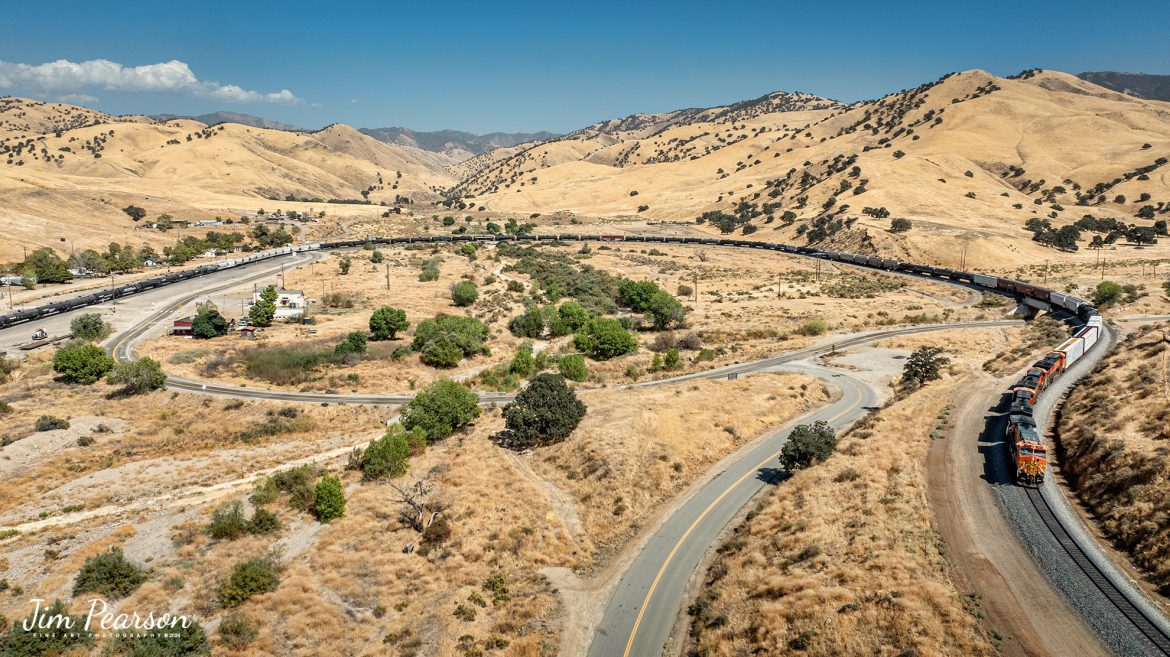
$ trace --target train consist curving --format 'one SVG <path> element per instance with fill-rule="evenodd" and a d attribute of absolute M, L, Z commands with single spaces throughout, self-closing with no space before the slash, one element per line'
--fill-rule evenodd
<path fill-rule="evenodd" d="M 1016 464 L 1017 482 L 1026 485 L 1042 485 L 1047 468 L 1047 451 L 1032 416 L 1032 410 L 1039 394 L 1099 342 L 1103 325 L 1098 310 L 1087 301 L 1049 289 L 1011 279 L 905 262 L 876 256 L 847 253 L 806 246 L 733 239 L 659 236 L 558 234 L 542 235 L 383 237 L 288 246 L 210 264 L 0 316 L 0 329 L 17 324 L 134 294 L 146 290 L 267 259 L 308 251 L 359 247 L 369 244 L 394 244 L 484 241 L 587 241 L 673 243 L 750 248 L 776 251 L 852 264 L 859 266 L 956 281 L 1018 297 L 1023 304 L 1046 310 L 1058 309 L 1078 318 L 1082 324 L 1070 338 L 1033 365 L 1022 380 L 1009 390 L 1012 399 L 1006 438 Z"/>

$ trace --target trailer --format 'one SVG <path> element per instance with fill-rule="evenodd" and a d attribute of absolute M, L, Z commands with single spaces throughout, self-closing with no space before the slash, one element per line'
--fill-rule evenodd
<path fill-rule="evenodd" d="M 1085 342 L 1083 338 L 1075 336 L 1070 338 L 1060 345 L 1056 350 L 1064 354 L 1065 358 L 1065 367 L 1068 368 L 1075 364 L 1085 353 Z"/>

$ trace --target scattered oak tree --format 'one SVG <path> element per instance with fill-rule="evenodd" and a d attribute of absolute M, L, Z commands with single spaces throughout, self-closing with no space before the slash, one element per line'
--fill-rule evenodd
<path fill-rule="evenodd" d="M 448 379 L 442 379 L 429 385 L 411 400 L 402 413 L 400 421 L 404 428 L 411 431 L 418 428 L 424 431 L 428 442 L 434 442 L 447 437 L 455 431 L 478 417 L 480 413 L 477 396 L 464 385 Z"/>
<path fill-rule="evenodd" d="M 396 339 L 398 332 L 407 330 L 409 324 L 404 310 L 387 306 L 383 306 L 375 311 L 371 316 L 369 321 L 370 337 L 375 341 Z"/>
<path fill-rule="evenodd" d="M 564 377 L 555 374 L 543 373 L 536 376 L 526 388 L 517 395 L 515 401 L 506 406 L 503 413 L 506 426 L 511 435 L 509 442 L 521 448 L 561 442 L 572 433 L 586 413 L 586 406 L 578 400 L 574 391 L 565 384 Z"/>
<path fill-rule="evenodd" d="M 90 343 L 72 342 L 57 350 L 53 358 L 53 369 L 67 381 L 80 384 L 87 385 L 95 383 L 114 368 L 115 362 L 103 349 Z"/>
<path fill-rule="evenodd" d="M 906 384 L 913 384 L 919 387 L 924 386 L 927 382 L 940 379 L 942 375 L 940 370 L 950 362 L 948 358 L 942 355 L 944 348 L 923 346 L 915 350 L 908 359 L 903 368 L 902 382 Z"/>
<path fill-rule="evenodd" d="M 136 360 L 117 364 L 106 379 L 110 384 L 123 386 L 123 391 L 128 394 L 142 394 L 162 388 L 165 384 L 166 376 L 161 367 L 160 363 L 148 357 L 144 357 Z"/>
<path fill-rule="evenodd" d="M 829 457 L 835 449 L 837 442 L 836 433 L 827 422 L 822 420 L 811 424 L 802 424 L 793 429 L 781 452 L 779 459 L 784 468 L 790 472 L 805 468 L 815 463 L 823 461 Z"/>

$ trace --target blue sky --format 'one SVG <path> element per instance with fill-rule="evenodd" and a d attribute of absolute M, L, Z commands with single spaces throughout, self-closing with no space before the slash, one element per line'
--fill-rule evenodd
<path fill-rule="evenodd" d="M 1004 76 L 1032 66 L 1066 71 L 1115 70 L 1170 74 L 1170 50 L 1159 33 L 1170 21 L 1170 2 L 1024 2 L 908 3 L 846 0 L 837 2 L 509 3 L 358 3 L 223 2 L 9 3 L 3 11 L 9 28 L 0 42 L 0 94 L 71 100 L 113 113 L 199 114 L 220 109 L 248 113 L 313 128 L 340 121 L 359 127 L 404 126 L 419 130 L 451 128 L 473 131 L 568 131 L 602 119 L 635 113 L 724 104 L 777 90 L 804 91 L 847 101 L 876 97 L 934 79 L 949 71 L 981 68 Z M 78 66 L 42 67 L 61 59 Z"/>

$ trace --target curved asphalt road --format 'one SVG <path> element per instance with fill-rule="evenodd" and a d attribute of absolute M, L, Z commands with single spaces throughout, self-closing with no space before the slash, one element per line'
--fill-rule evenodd
<path fill-rule="evenodd" d="M 815 375 L 841 390 L 843 396 L 834 403 L 793 420 L 782 428 L 757 440 L 721 472 L 691 495 L 654 534 L 627 569 L 613 593 L 588 653 L 592 657 L 642 655 L 658 657 L 662 654 L 678 615 L 689 579 L 722 530 L 757 492 L 774 482 L 780 473 L 777 457 L 795 425 L 825 420 L 837 430 L 868 412 L 875 402 L 876 393 L 868 384 L 845 373 L 816 366 L 805 365 L 787 368 Z"/>

